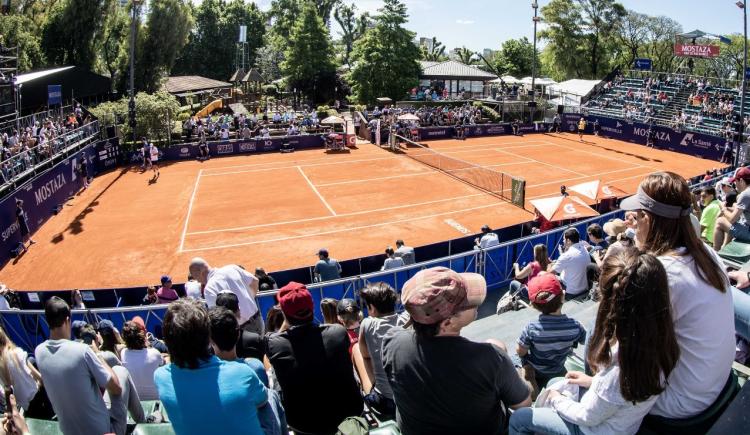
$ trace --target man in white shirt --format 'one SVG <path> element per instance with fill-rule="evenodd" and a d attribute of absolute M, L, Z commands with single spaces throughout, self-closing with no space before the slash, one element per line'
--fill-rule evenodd
<path fill-rule="evenodd" d="M 257 333 L 262 336 L 264 332 L 264 323 L 255 300 L 259 286 L 259 280 L 253 275 L 237 265 L 229 265 L 218 268 L 212 268 L 204 259 L 197 257 L 191 260 L 189 268 L 190 275 L 203 285 L 206 304 L 210 308 L 215 307 L 217 295 L 222 292 L 227 291 L 236 295 L 239 302 L 240 316 L 239 321 L 243 330 Z"/>
<path fill-rule="evenodd" d="M 396 242 L 396 246 L 397 248 L 395 252 L 395 256 L 402 258 L 405 265 L 415 264 L 415 252 L 413 247 L 406 246 L 402 239 L 398 239 Z"/>
<path fill-rule="evenodd" d="M 552 271 L 559 274 L 566 287 L 566 294 L 572 297 L 588 292 L 587 267 L 591 262 L 590 256 L 580 240 L 580 236 L 576 228 L 569 228 L 564 233 L 564 243 L 563 247 L 564 251 L 556 261 L 552 265 Z"/>
<path fill-rule="evenodd" d="M 499 238 L 496 233 L 492 232 L 491 228 L 487 225 L 483 225 L 481 229 L 482 233 L 481 238 L 475 239 L 475 249 L 487 249 L 491 247 L 499 245 Z"/>

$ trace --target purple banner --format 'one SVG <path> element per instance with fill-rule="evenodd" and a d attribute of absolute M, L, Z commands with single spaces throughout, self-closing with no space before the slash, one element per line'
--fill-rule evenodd
<path fill-rule="evenodd" d="M 324 146 L 324 141 L 322 135 L 302 135 L 298 136 L 292 136 L 276 137 L 264 139 L 242 139 L 214 142 L 208 142 L 209 151 L 211 156 L 218 156 L 249 153 L 271 152 L 278 151 L 283 143 L 287 142 L 296 149 L 320 148 Z M 176 160 L 194 158 L 198 156 L 198 143 L 184 144 L 167 147 L 162 150 L 162 160 Z"/>

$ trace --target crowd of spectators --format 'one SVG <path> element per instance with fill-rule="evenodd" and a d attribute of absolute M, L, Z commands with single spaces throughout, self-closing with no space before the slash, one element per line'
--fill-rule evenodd
<path fill-rule="evenodd" d="M 215 140 L 262 138 L 269 138 L 273 136 L 292 136 L 311 133 L 319 133 L 324 129 L 315 110 L 305 110 L 298 112 L 290 109 L 261 114 L 250 113 L 246 114 L 220 114 L 216 116 L 209 115 L 202 118 L 191 117 L 183 123 L 183 130 L 186 138 L 189 142 L 194 136 L 200 142 Z"/>

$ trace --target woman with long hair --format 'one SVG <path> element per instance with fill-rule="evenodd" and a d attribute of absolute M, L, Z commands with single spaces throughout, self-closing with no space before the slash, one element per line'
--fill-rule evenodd
<path fill-rule="evenodd" d="M 566 376 L 568 383 L 587 389 L 579 401 L 551 389 L 547 398 L 547 407 L 527 408 L 515 411 L 510 420 L 510 434 L 636 434 L 642 420 L 667 385 L 666 380 L 676 366 L 680 351 L 673 329 L 667 274 L 660 261 L 652 255 L 642 254 L 632 248 L 606 258 L 600 277 L 601 298 L 594 332 L 589 344 L 586 358 L 596 374 L 592 377 L 580 372 L 569 372 Z"/>
<path fill-rule="evenodd" d="M 27 361 L 27 353 L 22 349 L 16 346 L 0 326 L 0 379 L 4 391 L 9 387 L 13 388 L 17 406 L 27 411 L 30 403 L 36 394 L 42 382 L 41 375 L 36 368 Z M 6 411 L 9 404 L 5 404 Z"/>
<path fill-rule="evenodd" d="M 654 415 L 674 419 L 683 419 L 698 415 L 711 406 L 718 397 L 729 377 L 735 354 L 734 308 L 728 279 L 720 260 L 712 250 L 702 242 L 691 221 L 692 195 L 687 183 L 680 175 L 670 172 L 658 172 L 648 176 L 641 182 L 636 194 L 622 201 L 621 209 L 635 212 L 636 246 L 641 250 L 657 256 L 667 271 L 674 329 L 681 355 L 668 381 L 668 386 L 658 399 L 650 413 Z M 653 331 L 661 335 L 666 331 Z"/>
<path fill-rule="evenodd" d="M 536 277 L 541 272 L 547 271 L 547 268 L 551 262 L 548 255 L 547 246 L 543 244 L 538 244 L 533 247 L 533 254 L 534 260 L 526 265 L 521 269 L 518 263 L 514 263 L 513 266 L 515 274 L 515 279 L 510 282 L 510 292 L 514 294 L 520 291 L 524 298 L 528 299 L 525 283 Z"/>
<path fill-rule="evenodd" d="M 337 312 L 338 300 L 331 298 L 323 298 L 320 303 L 320 308 L 323 315 L 323 323 L 330 324 L 339 324 L 337 316 Z"/>

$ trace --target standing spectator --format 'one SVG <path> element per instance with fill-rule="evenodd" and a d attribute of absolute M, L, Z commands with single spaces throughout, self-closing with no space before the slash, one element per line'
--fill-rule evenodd
<path fill-rule="evenodd" d="M 721 204 L 716 198 L 716 190 L 712 187 L 706 187 L 701 190 L 700 197 L 703 207 L 703 209 L 700 215 L 701 234 L 701 238 L 708 243 L 712 243 L 714 239 L 714 233 L 717 218 L 722 211 L 721 208 Z"/>
<path fill-rule="evenodd" d="M 161 277 L 161 287 L 158 289 L 157 294 L 158 304 L 167 304 L 176 301 L 179 297 L 176 291 L 172 287 L 172 281 L 170 276 L 166 275 Z"/>
<path fill-rule="evenodd" d="M 271 290 L 278 289 L 277 284 L 273 277 L 266 273 L 262 267 L 260 267 L 255 269 L 255 276 L 259 282 L 259 291 L 267 291 Z"/>
<path fill-rule="evenodd" d="M 398 315 L 395 309 L 398 296 L 393 288 L 385 283 L 381 282 L 372 284 L 362 290 L 360 294 L 366 305 L 369 315 L 361 322 L 358 349 L 364 361 L 364 365 L 369 379 L 374 381 L 370 391 L 365 391 L 364 401 L 369 407 L 373 408 L 385 419 L 394 419 L 396 414 L 396 408 L 391 388 L 383 366 L 382 353 L 382 345 L 383 339 L 390 330 L 397 327 Z"/>
<path fill-rule="evenodd" d="M 481 229 L 482 234 L 481 238 L 475 238 L 475 249 L 487 249 L 491 247 L 499 245 L 499 238 L 496 233 L 492 232 L 491 228 L 487 225 L 483 225 Z"/>
<path fill-rule="evenodd" d="M 238 340 L 236 340 L 236 354 L 241 358 L 254 358 L 262 360 L 264 356 L 264 352 L 262 338 L 259 334 L 241 329 Z M 235 315 L 239 321 L 240 312 L 238 299 L 236 295 L 230 292 L 222 292 L 217 296 L 216 303 L 216 307 L 225 308 Z"/>
<path fill-rule="evenodd" d="M 717 256 L 701 242 L 691 222 L 691 193 L 686 181 L 679 175 L 669 172 L 660 172 L 649 175 L 641 182 L 637 194 L 622 201 L 621 209 L 637 211 L 636 244 L 640 250 L 657 255 L 667 272 L 674 328 L 680 351 L 680 357 L 674 370 L 669 377 L 666 389 L 659 397 L 651 413 L 660 416 L 679 419 L 695 416 L 709 408 L 718 397 L 729 376 L 735 353 L 734 314 L 732 298 L 727 277 Z"/>
<path fill-rule="evenodd" d="M 398 424 L 403 433 L 412 435 L 445 433 L 486 434 L 502 434 L 507 424 L 505 406 L 514 409 L 531 405 L 528 385 L 520 378 L 506 352 L 495 344 L 473 342 L 459 335 L 461 330 L 476 319 L 477 309 L 486 296 L 486 283 L 481 275 L 470 273 L 459 274 L 447 268 L 438 267 L 420 271 L 403 285 L 402 300 L 413 322 L 413 330 L 392 329 L 383 340 L 383 365 L 395 397 Z"/>
<path fill-rule="evenodd" d="M 30 403 L 39 390 L 42 380 L 41 375 L 38 371 L 27 359 L 28 355 L 24 350 L 16 346 L 7 335 L 4 328 L 0 328 L 0 380 L 2 380 L 3 390 L 12 387 L 17 400 L 17 405 L 21 408 L 27 411 Z M 5 403 L 5 412 L 10 411 L 9 404 Z"/>
<path fill-rule="evenodd" d="M 16 199 L 16 208 L 15 212 L 16 218 L 18 224 L 21 237 L 21 245 L 25 251 L 29 249 L 26 246 L 26 241 L 29 241 L 29 246 L 36 243 L 30 236 L 30 231 L 28 223 L 28 216 L 24 209 L 23 210 L 24 201 L 20 199 Z"/>
<path fill-rule="evenodd" d="M 331 298 L 323 298 L 320 303 L 320 307 L 323 317 L 324 323 L 329 324 L 338 324 L 337 312 L 338 300 Z"/>
<path fill-rule="evenodd" d="M 35 348 L 35 356 L 47 394 L 57 416 L 61 431 L 66 434 L 95 435 L 114 432 L 118 435 L 125 434 L 127 421 L 128 401 L 138 398 L 137 391 L 129 389 L 130 381 L 126 368 L 119 366 L 111 368 L 88 345 L 70 340 L 71 330 L 70 309 L 66 302 L 57 297 L 52 297 L 45 303 L 45 317 L 50 329 L 50 338 Z M 142 408 L 140 414 L 133 416 L 136 422 L 144 421 Z M 101 394 L 104 389 L 109 399 L 109 408 Z"/>
<path fill-rule="evenodd" d="M 258 279 L 238 265 L 229 265 L 218 268 L 212 268 L 203 258 L 194 258 L 189 266 L 190 274 L 194 277 L 203 285 L 206 304 L 210 308 L 216 305 L 216 297 L 222 291 L 227 290 L 235 294 L 239 301 L 241 328 L 262 335 L 264 331 L 264 325 L 263 320 L 255 300 L 258 290 Z"/>
<path fill-rule="evenodd" d="M 393 248 L 389 246 L 385 249 L 386 258 L 383 265 L 381 269 L 383 271 L 397 268 L 406 266 L 405 265 L 403 258 L 395 256 L 395 252 Z"/>
<path fill-rule="evenodd" d="M 146 337 L 146 331 L 133 321 L 127 321 L 123 326 L 122 335 L 126 348 L 121 351 L 122 359 L 122 364 L 130 373 L 141 400 L 158 400 L 158 395 L 154 381 L 154 373 L 158 367 L 164 365 L 164 360 L 160 352 L 154 348 L 148 347 Z"/>
<path fill-rule="evenodd" d="M 396 246 L 397 248 L 395 252 L 395 256 L 403 259 L 405 265 L 410 265 L 415 264 L 415 253 L 414 248 L 407 246 L 401 238 L 396 241 Z"/>
<path fill-rule="evenodd" d="M 304 433 L 333 433 L 341 422 L 347 417 L 360 415 L 364 407 L 355 378 L 349 351 L 349 340 L 345 329 L 340 325 L 319 325 L 314 322 L 312 296 L 303 284 L 291 282 L 279 290 L 279 303 L 285 318 L 290 327 L 285 331 L 271 334 L 265 337 L 266 353 L 281 387 L 284 407 L 290 427 Z"/>
<path fill-rule="evenodd" d="M 552 271 L 559 274 L 565 286 L 566 293 L 574 297 L 586 293 L 589 289 L 589 284 L 587 280 L 587 267 L 591 263 L 591 259 L 588 253 L 580 241 L 580 237 L 576 228 L 568 228 L 564 233 L 564 244 L 560 247 L 563 252 L 557 260 L 552 263 Z"/>
<path fill-rule="evenodd" d="M 327 249 L 323 248 L 318 251 L 318 256 L 319 260 L 314 267 L 314 274 L 316 282 L 335 280 L 340 278 L 342 270 L 341 266 L 336 259 L 329 258 L 329 254 Z"/>
<path fill-rule="evenodd" d="M 82 190 L 86 190 L 89 185 L 88 178 L 89 178 L 88 174 L 88 170 L 85 157 L 79 164 L 77 168 L 76 167 L 76 172 L 81 181 L 81 186 Z"/>
<path fill-rule="evenodd" d="M 158 297 L 156 293 L 156 289 L 154 286 L 150 286 L 148 287 L 147 288 L 147 293 L 144 297 L 142 301 L 142 305 L 148 305 L 157 304 L 158 302 Z"/>
<path fill-rule="evenodd" d="M 723 208 L 717 219 L 713 242 L 714 249 L 718 251 L 733 238 L 743 242 L 750 242 L 750 190 L 748 186 L 750 182 L 750 168 L 744 167 L 740 167 L 729 181 L 730 183 L 734 183 L 739 193 L 735 205 L 733 209 Z"/>
<path fill-rule="evenodd" d="M 231 361 L 223 361 L 209 353 L 210 330 L 208 313 L 202 303 L 193 299 L 185 298 L 170 304 L 165 315 L 163 323 L 164 338 L 169 350 L 171 363 L 156 370 L 154 377 L 160 399 L 177 434 L 237 433 L 257 435 L 263 434 L 258 418 L 257 408 L 267 402 L 267 391 L 256 374 L 247 364 Z"/>

